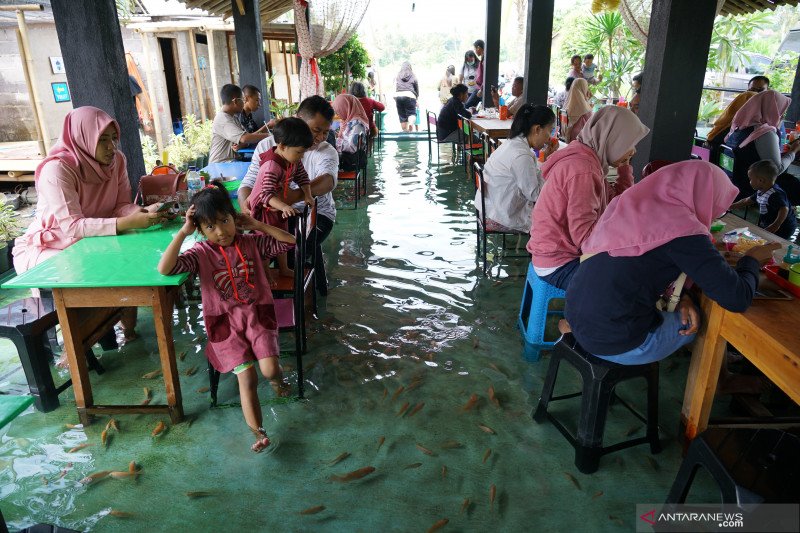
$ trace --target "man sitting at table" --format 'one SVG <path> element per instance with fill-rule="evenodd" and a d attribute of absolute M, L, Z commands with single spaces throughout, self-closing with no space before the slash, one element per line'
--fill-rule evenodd
<path fill-rule="evenodd" d="M 514 98 L 508 109 L 508 116 L 509 118 L 513 117 L 526 102 L 526 98 L 523 94 L 524 78 L 519 76 L 514 79 L 511 88 L 511 94 Z"/>
<path fill-rule="evenodd" d="M 331 128 L 334 112 L 330 102 L 319 96 L 312 96 L 302 101 L 296 113 L 297 117 L 305 121 L 314 135 L 314 144 L 302 155 L 302 163 L 311 181 L 311 193 L 316 198 L 317 214 L 316 225 L 317 257 L 322 258 L 321 244 L 330 233 L 335 222 L 336 212 L 332 191 L 336 187 L 339 164 L 339 156 L 336 148 L 325 140 Z M 242 213 L 250 214 L 248 200 L 256 181 L 260 164 L 260 154 L 275 146 L 274 138 L 270 135 L 260 142 L 255 148 L 251 163 L 238 190 L 238 200 Z M 315 268 L 316 286 L 322 295 L 327 295 L 327 282 L 323 268 Z M 292 185 L 285 202 L 292 204 L 298 202 L 302 203 L 303 195 L 301 190 Z M 308 238 L 313 241 L 314 235 Z"/>
<path fill-rule="evenodd" d="M 266 132 L 260 133 L 248 133 L 244 128 L 236 116 L 244 111 L 244 102 L 242 89 L 233 84 L 227 84 L 222 87 L 220 94 L 223 105 L 221 110 L 215 116 L 212 127 L 212 137 L 209 158 L 209 163 L 221 162 L 233 160 L 235 156 L 235 151 L 240 145 L 255 144 L 269 136 Z"/>

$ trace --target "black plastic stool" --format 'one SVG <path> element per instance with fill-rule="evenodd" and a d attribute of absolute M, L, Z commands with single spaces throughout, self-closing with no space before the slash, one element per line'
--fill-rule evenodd
<path fill-rule="evenodd" d="M 17 350 L 30 392 L 34 399 L 34 405 L 40 412 L 50 412 L 59 406 L 58 394 L 72 385 L 69 379 L 57 388 L 54 384 L 49 366 L 53 357 L 48 338 L 48 330 L 52 330 L 58 323 L 57 313 L 54 309 L 52 299 L 34 297 L 16 301 L 0 309 L 0 337 L 7 338 L 13 342 Z M 101 374 L 105 371 L 89 347 L 86 351 L 87 362 L 90 368 Z"/>
<path fill-rule="evenodd" d="M 658 393 L 659 371 L 658 363 L 642 365 L 620 365 L 596 357 L 584 351 L 578 344 L 572 334 L 565 334 L 554 346 L 542 393 L 532 418 L 539 423 L 550 420 L 575 449 L 575 466 L 583 473 L 587 474 L 595 472 L 603 455 L 636 445 L 649 443 L 652 454 L 662 451 L 658 435 Z M 609 406 L 612 401 L 617 401 L 647 425 L 647 436 L 628 440 L 607 447 L 603 447 L 603 437 Z M 622 381 L 643 377 L 648 383 L 647 418 L 638 413 L 633 407 L 614 394 L 615 386 Z M 581 395 L 581 412 L 576 436 L 546 410 L 551 401 L 573 398 Z M 553 397 L 559 366 L 562 360 L 572 365 L 580 373 L 583 383 L 582 392 Z"/>
<path fill-rule="evenodd" d="M 708 471 L 719 486 L 723 503 L 739 504 L 756 503 L 797 503 L 800 499 L 800 438 L 796 435 L 779 429 L 723 428 L 711 428 L 699 435 L 691 442 L 688 451 L 665 502 L 672 505 L 685 502 L 698 468 L 702 466 Z"/>

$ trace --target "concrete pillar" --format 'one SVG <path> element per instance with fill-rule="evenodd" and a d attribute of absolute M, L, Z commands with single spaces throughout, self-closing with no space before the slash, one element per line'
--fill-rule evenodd
<path fill-rule="evenodd" d="M 652 131 L 637 145 L 637 153 L 633 160 L 634 172 L 638 179 L 644 166 L 652 160 L 682 161 L 689 158 L 697 119 L 716 9 L 716 2 L 699 2 L 695 0 L 661 0 L 653 3 L 643 77 L 639 117 Z"/>
<path fill-rule="evenodd" d="M 120 146 L 127 159 L 127 169 L 133 192 L 137 190 L 140 177 L 146 175 L 139 134 L 139 125 L 134 98 L 131 93 L 120 28 L 114 0 L 51 0 L 56 28 L 74 108 L 89 105 L 101 108 L 118 121 L 120 128 Z"/>
<path fill-rule="evenodd" d="M 786 120 L 794 122 L 800 121 L 800 60 L 798 60 L 793 84 L 791 92 L 791 99 L 792 101 L 786 113 Z"/>
<path fill-rule="evenodd" d="M 549 77 L 554 9 L 554 0 L 528 0 L 526 43 L 523 93 L 527 103 L 546 105 L 548 97 Z"/>
<path fill-rule="evenodd" d="M 491 86 L 497 86 L 499 77 L 500 35 L 501 31 L 501 0 L 486 0 L 486 37 L 484 53 L 482 60 L 482 65 L 484 70 L 483 81 L 483 99 L 484 107 L 495 107 L 491 95 Z"/>
<path fill-rule="evenodd" d="M 271 116 L 269 110 L 270 94 L 267 90 L 266 83 L 266 67 L 264 55 L 264 48 L 259 7 L 259 0 L 231 0 L 239 69 L 239 81 L 240 87 L 249 84 L 259 88 L 263 101 L 263 106 L 254 116 L 255 121 L 268 120 Z M 246 8 L 244 14 L 240 13 L 239 6 Z"/>

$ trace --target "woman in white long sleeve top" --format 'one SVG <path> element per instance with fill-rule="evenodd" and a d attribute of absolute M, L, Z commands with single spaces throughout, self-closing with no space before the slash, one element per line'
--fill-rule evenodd
<path fill-rule="evenodd" d="M 551 133 L 555 124 L 555 116 L 548 106 L 526 104 L 515 114 L 508 140 L 502 143 L 487 160 L 484 169 L 485 190 L 483 192 L 486 209 L 487 230 L 507 230 L 526 233 L 530 230 L 532 209 L 544 183 L 533 149 L 543 150 L 546 158 L 558 147 L 557 143 L 551 143 Z M 477 209 L 481 209 L 481 191 L 476 191 L 475 202 Z"/>

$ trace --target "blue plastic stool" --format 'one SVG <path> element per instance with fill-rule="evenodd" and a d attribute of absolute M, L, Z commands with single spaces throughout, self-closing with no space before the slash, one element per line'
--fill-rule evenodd
<path fill-rule="evenodd" d="M 548 311 L 549 301 L 557 298 L 561 299 L 565 298 L 565 292 L 553 286 L 542 280 L 537 276 L 531 262 L 528 269 L 518 320 L 518 326 L 523 336 L 524 346 L 523 354 L 526 360 L 535 361 L 540 360 L 540 350 L 552 348 L 556 341 L 544 341 L 544 333 L 548 314 L 555 314 L 563 316 L 563 311 Z"/>

